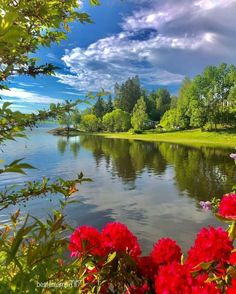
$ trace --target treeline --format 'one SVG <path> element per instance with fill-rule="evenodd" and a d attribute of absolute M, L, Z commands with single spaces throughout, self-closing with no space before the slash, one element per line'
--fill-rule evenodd
<path fill-rule="evenodd" d="M 207 67 L 201 75 L 197 75 L 193 80 L 187 78 L 184 80 L 175 106 L 169 110 L 165 112 L 161 120 L 160 125 L 167 129 L 175 128 L 184 129 L 195 128 L 199 127 L 203 129 L 211 130 L 219 125 L 225 127 L 231 127 L 236 125 L 236 67 L 233 65 L 222 64 L 218 67 L 212 66 Z"/>
<path fill-rule="evenodd" d="M 164 130 L 199 128 L 207 130 L 211 130 L 219 126 L 228 127 L 232 127 L 236 125 L 236 67 L 233 65 L 222 64 L 218 67 L 214 66 L 207 67 L 202 74 L 197 76 L 193 79 L 185 78 L 180 88 L 178 96 L 171 96 L 170 92 L 163 87 L 151 92 L 141 87 L 138 76 L 129 79 L 121 84 L 116 84 L 114 88 L 114 100 L 110 94 L 106 99 L 101 96 L 98 97 L 95 103 L 92 107 L 88 108 L 80 114 L 76 111 L 72 116 L 73 125 L 79 124 L 80 129 L 91 132 L 98 131 L 120 132 L 131 129 L 135 132 L 141 132 L 146 129 L 152 129 L 157 127 Z"/>

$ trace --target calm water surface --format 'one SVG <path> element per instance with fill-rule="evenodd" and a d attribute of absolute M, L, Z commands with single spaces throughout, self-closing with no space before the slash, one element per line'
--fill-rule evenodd
<path fill-rule="evenodd" d="M 108 139 L 95 136 L 84 135 L 67 139 L 53 136 L 47 133 L 48 127 L 41 127 L 29 133 L 29 140 L 20 140 L 16 143 L 12 142 L 3 147 L 2 158 L 8 163 L 15 159 L 24 157 L 25 161 L 35 166 L 37 170 L 29 171 L 27 176 L 15 174 L 0 175 L 0 182 L 1 188 L 15 183 L 21 185 L 24 181 L 40 179 L 44 176 L 54 179 L 58 176 L 66 178 L 74 178 L 82 170 L 84 175 L 93 179 L 93 183 L 84 183 L 74 197 L 82 203 L 70 204 L 66 209 L 67 220 L 74 226 L 85 224 L 93 225 L 100 229 L 109 221 L 119 221 L 125 223 L 138 237 L 142 245 L 144 253 L 148 253 L 156 240 L 164 236 L 168 236 L 175 239 L 185 250 L 191 245 L 198 230 L 203 226 L 219 224 L 210 213 L 202 211 L 199 207 L 199 201 L 209 199 L 213 196 L 219 197 L 224 193 L 230 191 L 236 180 L 234 163 L 229 157 L 230 149 L 217 149 L 204 147 L 200 149 L 167 143 L 157 143 L 115 139 Z M 30 200 L 26 207 L 20 206 L 24 213 L 29 212 L 43 219 L 49 213 L 51 208 L 57 207 L 60 196 L 49 197 Z M 16 207 L 11 207 L 0 214 L 0 220 L 6 222 L 9 218 L 9 212 L 15 211 Z"/>

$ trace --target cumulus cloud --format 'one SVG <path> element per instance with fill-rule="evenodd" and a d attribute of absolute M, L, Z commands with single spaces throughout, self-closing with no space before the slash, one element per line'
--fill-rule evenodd
<path fill-rule="evenodd" d="M 8 101 L 14 103 L 21 103 L 25 104 L 26 103 L 39 104 L 43 104 L 47 105 L 51 103 L 58 103 L 62 101 L 60 100 L 55 98 L 51 98 L 51 97 L 38 94 L 38 93 L 27 91 L 25 89 L 15 88 L 10 88 L 10 90 L 0 90 L 0 97 L 5 97 L 9 98 L 8 100 L 4 99 L 3 102 L 6 101 Z M 20 107 L 19 104 L 18 107 Z"/>
<path fill-rule="evenodd" d="M 217 64 L 221 62 L 233 63 L 235 59 L 236 42 L 234 37 L 236 28 L 235 23 L 236 0 L 181 0 L 177 1 L 171 0 L 165 0 L 156 1 L 146 1 L 146 8 L 142 5 L 122 20 L 121 27 L 121 32 L 99 40 L 85 48 L 77 47 L 71 50 L 66 50 L 62 60 L 70 71 L 70 74 L 56 74 L 59 82 L 73 87 L 79 90 L 97 90 L 102 87 L 110 90 L 115 83 L 123 81 L 129 77 L 138 74 L 145 85 L 168 85 L 179 84 L 185 75 L 193 75 L 201 71 L 207 64 Z"/>

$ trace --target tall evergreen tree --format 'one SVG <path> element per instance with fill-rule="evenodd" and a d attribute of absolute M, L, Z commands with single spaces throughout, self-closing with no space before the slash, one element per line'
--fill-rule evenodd
<path fill-rule="evenodd" d="M 113 96 L 109 95 L 108 100 L 106 106 L 106 113 L 108 113 L 112 112 L 114 108 L 113 104 L 112 97 Z"/>
<path fill-rule="evenodd" d="M 118 108 L 130 113 L 131 113 L 134 107 L 134 106 L 141 95 L 141 91 L 140 82 L 138 76 L 133 77 L 129 79 L 121 85 L 117 84 L 115 86 L 115 96 L 116 94 L 115 103 L 115 108 Z"/>
<path fill-rule="evenodd" d="M 158 89 L 157 94 L 156 106 L 157 112 L 157 120 L 160 120 L 163 115 L 166 111 L 170 109 L 170 107 L 171 99 L 170 94 L 168 90 L 163 88 L 159 88 L 161 89 Z"/>
<path fill-rule="evenodd" d="M 105 102 L 103 98 L 99 96 L 96 102 L 93 107 L 93 113 L 96 117 L 100 118 L 104 117 L 103 116 L 106 112 L 106 106 Z"/>

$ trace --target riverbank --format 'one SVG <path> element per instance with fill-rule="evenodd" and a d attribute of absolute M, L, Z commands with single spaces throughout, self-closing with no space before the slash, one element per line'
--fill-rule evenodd
<path fill-rule="evenodd" d="M 200 146 L 221 147 L 223 148 L 228 147 L 236 147 L 236 131 L 233 132 L 232 130 L 228 131 L 204 132 L 200 132 L 202 131 L 198 130 L 191 130 L 172 132 L 160 133 L 156 133 L 147 131 L 142 134 L 118 133 L 97 133 L 94 135 L 102 136 L 106 138 L 114 138 L 127 139 L 148 141 L 152 141 L 169 142 L 181 144 L 191 146 L 202 147 Z"/>

